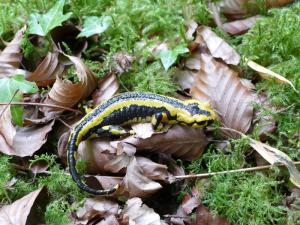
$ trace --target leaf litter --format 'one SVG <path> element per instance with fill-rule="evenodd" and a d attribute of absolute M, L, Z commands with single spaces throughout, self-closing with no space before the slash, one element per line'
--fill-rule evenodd
<path fill-rule="evenodd" d="M 213 137 L 208 129 L 194 129 L 187 127 L 175 126 L 160 133 L 155 133 L 150 124 L 140 124 L 131 126 L 136 134 L 116 140 L 104 139 L 88 140 L 80 144 L 78 158 L 86 162 L 86 182 L 97 188 L 109 188 L 119 183 L 121 188 L 118 194 L 126 197 L 122 204 L 115 198 L 87 198 L 82 208 L 72 215 L 72 219 L 78 224 L 151 224 L 230 224 L 225 219 L 214 214 L 200 202 L 197 194 L 185 195 L 175 215 L 165 215 L 167 219 L 162 220 L 161 216 L 142 202 L 169 184 L 178 185 L 176 176 L 185 174 L 183 167 L 171 157 L 183 160 L 194 160 L 202 154 Z M 233 48 L 208 27 L 204 26 L 197 27 L 197 23 L 190 21 L 186 23 L 187 28 L 186 37 L 192 41 L 196 30 L 197 34 L 196 40 L 187 46 L 180 44 L 174 47 L 164 42 L 153 47 L 160 49 L 151 51 L 159 57 L 165 70 L 178 66 L 175 79 L 185 93 L 196 99 L 210 102 L 218 113 L 221 124 L 227 128 L 227 134 L 237 138 L 235 130 L 246 134 L 252 130 L 255 117 L 253 104 L 257 96 L 253 89 L 251 81 L 246 84 L 240 77 L 236 67 L 240 62 L 240 56 Z M 42 58 L 33 73 L 20 68 L 22 56 L 20 44 L 25 28 L 23 28 L 0 54 L 0 77 L 7 77 L 18 74 L 41 87 L 53 86 L 45 92 L 37 102 L 72 108 L 76 108 L 93 93 L 93 102 L 96 106 L 120 91 L 119 77 L 135 68 L 134 57 L 125 52 L 114 55 L 115 66 L 100 80 L 86 65 L 80 55 L 86 49 L 86 42 L 82 41 L 82 50 L 73 51 L 73 44 L 66 44 L 63 38 L 55 40 L 56 46 Z M 61 119 L 65 115 L 62 109 L 51 107 L 39 108 L 44 114 L 43 123 L 22 127 L 13 126 L 10 106 L 1 108 L 0 149 L 4 154 L 22 157 L 31 156 L 46 143 L 48 134 L 54 131 L 54 117 L 48 116 L 52 113 L 56 114 L 56 118 Z M 63 29 L 69 25 L 61 24 L 70 18 L 71 13 L 63 14 L 64 1 L 60 0 L 47 14 L 32 14 L 30 18 L 28 32 L 35 35 L 46 36 L 50 34 L 54 40 L 53 28 Z M 284 163 L 290 171 L 290 179 L 296 186 L 300 185 L 299 172 L 289 157 L 277 149 L 250 138 L 250 145 L 271 164 Z M 75 36 L 88 37 L 106 33 L 113 24 L 112 17 L 86 17 L 81 32 L 77 30 Z M 19 211 L 23 204 L 29 204 L 23 215 L 15 218 L 25 224 L 32 205 L 41 188 L 8 206 L 0 208 L 0 214 Z M 223 24 L 225 31 L 231 34 L 238 34 L 249 29 L 257 17 Z M 65 162 L 66 149 L 69 133 L 65 132 L 60 136 L 58 144 L 59 156 Z M 228 1 L 222 1 L 219 5 L 223 11 L 237 15 L 246 13 L 240 6 L 244 2 L 238 2 L 236 8 L 230 8 L 226 11 Z M 265 68 L 254 65 L 257 72 L 274 77 L 282 82 L 290 83 L 282 77 Z M 39 162 L 31 168 L 34 174 L 45 172 L 50 166 Z M 75 73 L 75 81 L 64 76 L 73 66 Z M 192 212 L 196 213 L 196 221 L 189 221 Z M 97 20 L 101 21 L 96 27 L 92 24 Z M 267 134 L 274 132 L 268 129 Z M 56 48 L 63 49 L 64 53 Z"/>

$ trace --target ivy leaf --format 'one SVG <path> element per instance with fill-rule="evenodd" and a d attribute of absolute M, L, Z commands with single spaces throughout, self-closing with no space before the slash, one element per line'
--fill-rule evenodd
<path fill-rule="evenodd" d="M 91 17 L 86 17 L 84 22 L 82 31 L 81 32 L 77 37 L 89 37 L 96 34 L 100 34 L 107 30 L 110 26 L 112 23 L 112 17 L 110 16 L 103 16 L 99 17 L 93 16 L 89 16 Z"/>
<path fill-rule="evenodd" d="M 186 46 L 179 45 L 172 50 L 165 50 L 161 51 L 159 55 L 162 63 L 166 71 L 170 68 L 170 66 L 174 64 L 176 62 L 178 55 L 180 55 L 189 52 L 188 48 L 184 47 Z"/>
<path fill-rule="evenodd" d="M 69 19 L 72 13 L 63 14 L 64 0 L 59 0 L 46 14 L 42 14 L 34 13 L 30 15 L 28 23 L 29 24 L 29 28 L 28 30 L 29 34 L 36 34 L 40 36 L 46 36 L 50 30 L 51 31 L 54 28 L 61 25 L 61 23 Z"/>
<path fill-rule="evenodd" d="M 10 78 L 7 77 L 0 79 L 0 102 L 18 101 L 22 101 L 23 98 L 22 93 L 28 93 L 26 94 L 34 93 L 38 91 L 38 88 L 35 83 L 27 81 L 25 79 L 23 75 L 16 75 Z M 12 118 L 14 123 L 22 127 L 23 107 L 21 106 L 11 106 L 11 110 Z"/>

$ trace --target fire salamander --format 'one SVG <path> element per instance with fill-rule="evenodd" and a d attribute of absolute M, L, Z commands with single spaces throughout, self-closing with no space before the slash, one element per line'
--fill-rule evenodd
<path fill-rule="evenodd" d="M 216 114 L 208 103 L 195 100 L 189 100 L 183 101 L 173 98 L 151 93 L 132 92 L 128 92 L 113 97 L 98 106 L 79 121 L 79 122 L 73 129 L 70 135 L 68 145 L 68 161 L 70 173 L 73 179 L 77 183 L 78 187 L 87 192 L 96 195 L 106 195 L 114 193 L 119 186 L 105 190 L 99 190 L 91 188 L 81 181 L 80 177 L 76 169 L 76 163 L 75 154 L 80 143 L 82 141 L 92 137 L 115 136 L 120 136 L 133 133 L 133 131 L 127 130 L 122 126 L 142 122 L 151 122 L 156 131 L 162 130 L 165 126 L 169 126 L 175 124 L 179 124 L 196 128 L 200 128 L 206 126 L 217 118 Z"/>

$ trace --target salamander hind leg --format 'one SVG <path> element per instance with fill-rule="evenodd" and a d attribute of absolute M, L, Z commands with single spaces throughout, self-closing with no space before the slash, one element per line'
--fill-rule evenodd
<path fill-rule="evenodd" d="M 129 130 L 117 125 L 109 125 L 101 127 L 97 133 L 97 135 L 102 136 L 106 133 L 106 135 L 111 136 L 120 136 L 134 134 L 134 132 L 133 130 Z"/>

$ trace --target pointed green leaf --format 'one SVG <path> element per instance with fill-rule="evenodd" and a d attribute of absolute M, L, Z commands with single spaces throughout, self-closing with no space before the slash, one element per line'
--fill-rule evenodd
<path fill-rule="evenodd" d="M 30 93 L 34 93 L 38 91 L 38 88 L 34 82 L 32 82 L 26 81 L 23 75 L 16 75 L 8 79 L 7 77 L 0 79 L 0 102 L 18 101 L 22 101 L 23 99 L 22 94 L 25 93 L 29 94 Z M 11 110 L 12 118 L 15 124 L 22 126 L 23 108 L 23 106 L 11 106 Z"/>
<path fill-rule="evenodd" d="M 99 17 L 93 16 L 89 16 L 91 17 L 86 17 L 84 22 L 82 31 L 81 32 L 77 37 L 89 37 L 96 34 L 100 34 L 107 30 L 110 26 L 112 24 L 112 20 L 111 16 L 103 16 Z"/>
<path fill-rule="evenodd" d="M 179 55 L 189 52 L 188 48 L 187 48 L 184 46 L 181 45 L 176 47 L 172 50 L 164 50 L 160 52 L 160 58 L 163 65 L 166 71 L 167 70 L 168 70 L 170 66 L 174 64 L 175 63 L 178 56 Z"/>
<path fill-rule="evenodd" d="M 45 36 L 54 28 L 61 25 L 62 23 L 63 22 L 70 18 L 70 17 L 72 13 L 63 14 L 64 0 L 60 0 L 45 14 L 41 14 L 35 13 L 30 15 L 28 23 L 29 27 L 28 32 L 31 34 L 36 34 L 41 36 Z"/>

